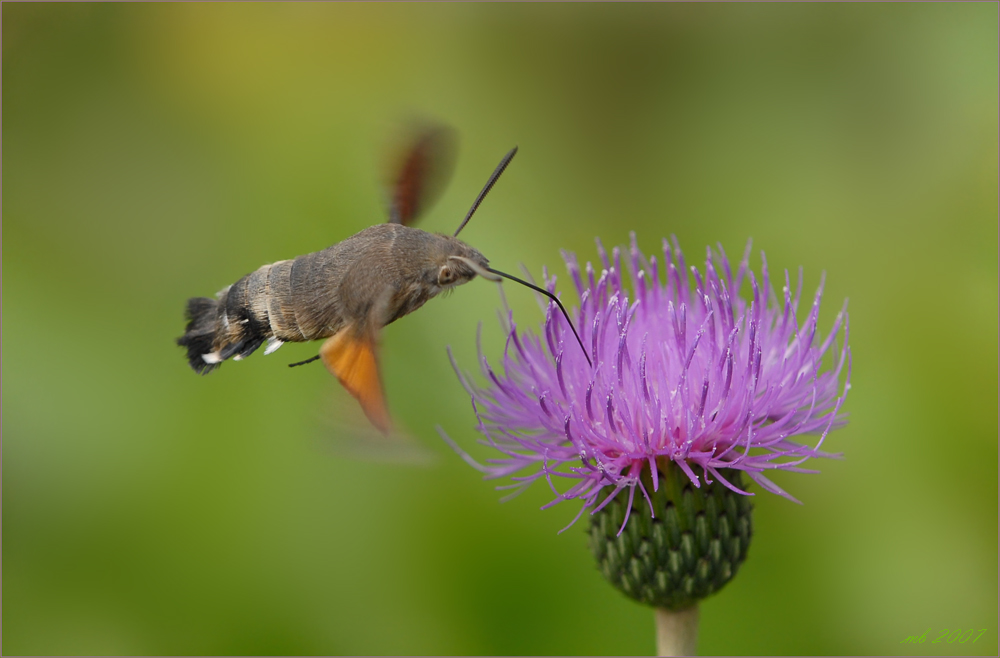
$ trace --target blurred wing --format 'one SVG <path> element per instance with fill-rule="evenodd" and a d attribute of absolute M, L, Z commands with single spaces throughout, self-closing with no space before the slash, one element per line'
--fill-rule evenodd
<path fill-rule="evenodd" d="M 385 402 L 376 359 L 374 336 L 368 334 L 358 337 L 352 327 L 348 326 L 324 342 L 320 349 L 320 357 L 330 372 L 336 376 L 340 382 L 359 402 L 366 415 L 375 427 L 385 435 L 392 429 Z"/>
<path fill-rule="evenodd" d="M 390 168 L 390 204 L 389 221 L 409 226 L 416 222 L 422 212 L 429 208 L 435 202 L 447 183 L 454 167 L 457 144 L 457 136 L 452 129 L 439 125 L 413 130 L 409 139 L 405 140 L 406 147 L 397 154 Z"/>
<path fill-rule="evenodd" d="M 396 463 L 417 466 L 429 466 L 439 461 L 438 454 L 425 446 L 413 436 L 394 423 L 389 433 L 385 434 L 376 429 L 363 413 L 359 405 L 347 395 L 331 395 L 329 390 L 322 390 L 323 400 L 315 437 L 321 449 L 331 452 L 339 458 L 369 462 Z"/>

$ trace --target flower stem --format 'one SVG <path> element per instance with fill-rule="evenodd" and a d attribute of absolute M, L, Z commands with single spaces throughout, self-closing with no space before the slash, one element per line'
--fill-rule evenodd
<path fill-rule="evenodd" d="M 656 608 L 655 612 L 657 632 L 657 656 L 697 656 L 698 605 L 694 605 L 678 611 L 672 611 L 665 608 Z"/>

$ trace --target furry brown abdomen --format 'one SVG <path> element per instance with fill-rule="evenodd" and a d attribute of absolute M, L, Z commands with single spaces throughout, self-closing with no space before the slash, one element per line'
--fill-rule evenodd
<path fill-rule="evenodd" d="M 187 349 L 188 362 L 195 371 L 205 375 L 230 357 L 238 360 L 247 357 L 268 341 L 267 354 L 286 342 L 302 342 L 328 337 L 334 334 L 342 325 L 337 298 L 337 287 L 345 264 L 340 243 L 325 250 L 262 266 L 216 294 L 218 299 L 194 298 L 188 301 L 186 316 L 188 323 L 185 334 L 176 342 Z"/>

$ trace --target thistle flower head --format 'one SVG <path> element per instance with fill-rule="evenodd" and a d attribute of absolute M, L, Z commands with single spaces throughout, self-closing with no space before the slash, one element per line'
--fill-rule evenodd
<path fill-rule="evenodd" d="M 591 366 L 562 314 L 549 302 L 539 336 L 519 329 L 509 311 L 506 320 L 507 341 L 500 370 L 479 354 L 485 387 L 458 373 L 470 395 L 484 442 L 501 453 L 482 466 L 460 451 L 464 459 L 491 478 L 511 477 L 514 495 L 541 478 L 549 484 L 555 497 L 546 507 L 575 498 L 596 512 L 620 495 L 629 496 L 622 532 L 637 489 L 654 509 L 648 482 L 656 492 L 662 467 L 673 461 L 695 488 L 715 481 L 738 494 L 751 495 L 733 483 L 733 470 L 741 471 L 765 490 L 795 500 L 764 474 L 772 469 L 813 473 L 800 465 L 811 457 L 834 457 L 820 449 L 828 432 L 847 421 L 841 409 L 850 385 L 847 303 L 824 338 L 817 327 L 823 283 L 801 313 L 802 271 L 793 290 L 787 270 L 779 292 L 774 290 L 763 254 L 759 277 L 749 267 L 750 244 L 734 273 L 722 249 L 708 249 L 703 268 L 687 267 L 677 242 L 663 241 L 663 260 L 642 255 L 633 236 L 626 257 L 615 247 L 609 257 L 598 240 L 599 266 L 580 266 L 574 254 L 562 254 L 580 298 L 575 320 Z M 545 275 L 545 287 L 554 293 L 557 279 Z M 816 435 L 813 445 L 798 442 L 799 435 Z"/>

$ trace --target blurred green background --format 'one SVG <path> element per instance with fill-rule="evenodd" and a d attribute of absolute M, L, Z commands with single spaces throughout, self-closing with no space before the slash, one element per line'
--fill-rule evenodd
<path fill-rule="evenodd" d="M 642 654 L 654 651 L 653 614 L 603 583 L 586 548 L 585 522 L 557 536 L 578 509 L 573 503 L 540 512 L 550 495 L 543 485 L 508 503 L 436 437 L 437 422 L 478 457 L 473 414 L 444 354 L 446 344 L 471 368 L 479 320 L 487 355 L 501 352 L 497 290 L 478 280 L 387 328 L 382 339 L 384 376 L 391 409 L 416 440 L 412 446 L 354 444 L 329 417 L 350 400 L 320 365 L 291 370 L 285 364 L 315 354 L 316 344 L 294 345 L 197 378 L 176 346 L 186 297 L 211 294 L 264 263 L 324 248 L 384 218 L 377 165 L 399 121 L 414 112 L 453 124 L 463 137 L 456 174 L 422 228 L 451 232 L 502 154 L 516 143 L 522 151 L 462 237 L 504 269 L 552 267 L 565 283 L 560 247 L 594 260 L 593 238 L 621 245 L 635 229 L 646 252 L 674 232 L 694 263 L 718 240 L 736 257 L 750 236 L 775 271 L 805 267 L 807 291 L 827 272 L 823 328 L 849 296 L 854 371 L 849 424 L 825 444 L 847 459 L 816 464 L 824 473 L 777 478 L 804 506 L 768 495 L 756 497 L 756 536 L 740 576 L 702 606 L 700 652 L 708 654 L 997 654 L 998 18 L 996 4 L 771 5 L 3 4 L 3 651 L 7 654 Z M 530 293 L 506 287 L 522 326 L 542 317 Z M 987 629 L 975 644 L 931 644 L 941 629 Z M 899 644 L 930 629 L 927 644 Z"/>

